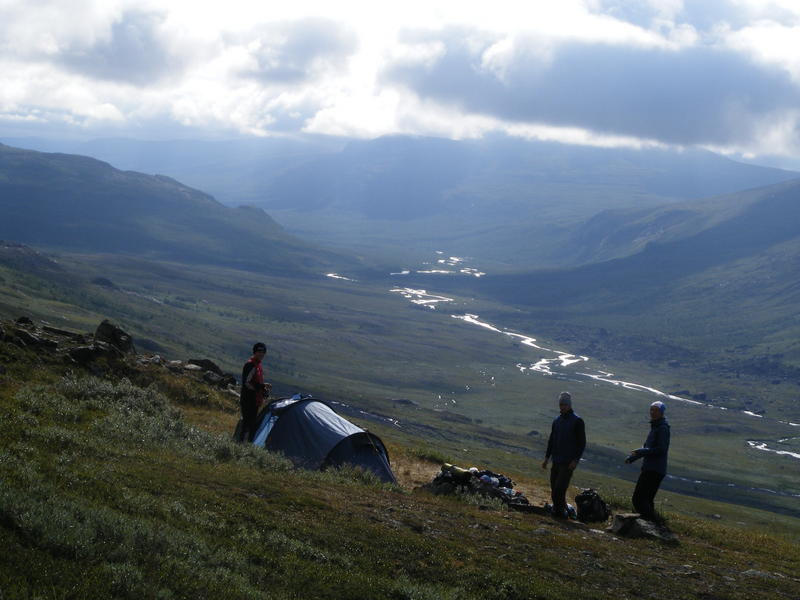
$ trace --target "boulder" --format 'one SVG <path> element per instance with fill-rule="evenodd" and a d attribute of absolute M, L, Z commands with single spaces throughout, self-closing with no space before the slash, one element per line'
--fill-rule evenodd
<path fill-rule="evenodd" d="M 102 357 L 113 359 L 121 358 L 123 355 L 121 351 L 113 345 L 102 342 L 96 342 L 92 345 L 73 347 L 68 354 L 74 361 L 81 365 L 87 365 L 91 363 L 95 360 Z"/>
<path fill-rule="evenodd" d="M 226 388 L 230 385 L 235 385 L 236 381 L 232 375 L 226 374 L 221 376 L 211 371 L 205 371 L 203 374 L 203 380 L 211 385 L 214 385 L 220 388 Z"/>
<path fill-rule="evenodd" d="M 34 325 L 33 321 L 28 317 L 26 316 L 22 316 L 15 320 L 18 325 L 32 326 Z"/>
<path fill-rule="evenodd" d="M 113 346 L 124 354 L 135 354 L 136 352 L 133 343 L 132 337 L 115 324 L 106 319 L 97 327 L 94 335 L 95 341 L 107 343 Z"/>
<path fill-rule="evenodd" d="M 212 361 L 208 359 L 189 359 L 187 362 L 190 364 L 199 366 L 205 371 L 209 371 L 221 377 L 225 375 L 218 365 L 217 365 Z"/>
<path fill-rule="evenodd" d="M 623 513 L 614 515 L 612 523 L 607 530 L 621 537 L 638 538 L 652 538 L 664 542 L 672 544 L 677 544 L 677 537 L 664 525 L 660 525 L 644 519 L 637 513 Z"/>
<path fill-rule="evenodd" d="M 22 342 L 26 346 L 35 346 L 40 344 L 41 342 L 40 338 L 33 334 L 23 329 L 16 328 L 14 332 L 15 337 Z"/>
<path fill-rule="evenodd" d="M 222 387 L 222 383 L 223 377 L 211 371 L 205 371 L 202 377 L 205 382 L 209 384 Z"/>
<path fill-rule="evenodd" d="M 86 343 L 85 337 L 82 334 L 46 325 L 42 327 L 42 330 L 48 333 L 62 337 L 65 337 L 76 341 L 80 343 Z"/>

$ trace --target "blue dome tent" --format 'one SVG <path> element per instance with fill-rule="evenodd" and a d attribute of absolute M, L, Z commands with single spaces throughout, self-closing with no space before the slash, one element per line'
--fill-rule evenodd
<path fill-rule="evenodd" d="M 374 434 L 364 430 L 340 416 L 326 404 L 316 399 L 297 395 L 274 403 L 263 415 L 253 443 L 269 450 L 281 452 L 296 465 L 315 470 L 341 466 L 346 464 L 364 468 L 373 472 L 384 482 L 397 483 L 390 466 L 388 453 L 380 438 Z"/>

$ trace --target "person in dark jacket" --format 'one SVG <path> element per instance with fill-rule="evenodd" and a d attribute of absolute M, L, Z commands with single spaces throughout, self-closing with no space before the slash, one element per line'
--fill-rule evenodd
<path fill-rule="evenodd" d="M 264 382 L 262 363 L 266 353 L 266 345 L 258 341 L 253 347 L 253 353 L 250 359 L 245 363 L 242 373 L 242 383 L 240 397 L 240 403 L 242 418 L 241 441 L 252 441 L 256 433 L 258 410 L 263 404 L 269 393 L 270 385 Z"/>
<path fill-rule="evenodd" d="M 670 441 L 670 427 L 664 416 L 666 405 L 659 400 L 651 404 L 649 409 L 650 417 L 650 430 L 643 447 L 632 451 L 624 462 L 631 463 L 643 457 L 642 468 L 632 498 L 632 502 L 637 512 L 645 519 L 653 521 L 657 519 L 655 510 L 654 499 L 667 470 L 667 458 Z"/>
<path fill-rule="evenodd" d="M 552 465 L 550 473 L 551 494 L 553 505 L 553 515 L 559 518 L 567 516 L 566 494 L 572 475 L 580 460 L 586 446 L 585 425 L 583 419 L 573 411 L 570 392 L 562 392 L 559 397 L 559 416 L 553 421 L 547 447 L 546 454 L 541 466 L 545 470 L 552 457 Z"/>

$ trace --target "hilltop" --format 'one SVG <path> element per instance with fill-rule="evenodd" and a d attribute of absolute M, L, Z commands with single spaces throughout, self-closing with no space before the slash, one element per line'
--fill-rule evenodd
<path fill-rule="evenodd" d="M 24 150 L 0 144 L 0 238 L 47 248 L 77 252 L 110 253 L 234 266 L 251 269 L 292 274 L 330 268 L 334 265 L 356 265 L 355 259 L 317 248 L 288 234 L 261 209 L 252 206 L 226 207 L 207 194 L 165 176 L 118 170 L 106 163 L 89 157 Z"/>
<path fill-rule="evenodd" d="M 707 597 L 776 599 L 797 597 L 799 561 L 789 530 L 785 537 L 666 512 L 669 524 L 679 537 L 678 545 L 621 538 L 598 529 L 556 522 L 540 515 L 511 512 L 479 498 L 436 496 L 416 488 L 415 475 L 435 472 L 441 459 L 385 436 L 401 486 L 385 486 L 360 471 L 316 473 L 293 469 L 286 461 L 263 450 L 231 443 L 230 430 L 236 417 L 235 399 L 216 383 L 201 383 L 196 372 L 167 361 L 111 349 L 82 366 L 74 361 L 74 348 L 96 343 L 93 335 L 50 328 L 26 319 L 0 324 L 0 405 L 5 416 L 0 426 L 0 544 L 0 589 L 5 597 L 30 597 L 57 592 L 63 598 L 289 598 L 574 598 Z M 532 498 L 546 484 L 540 479 L 521 478 Z M 624 500 L 611 498 L 615 510 L 627 508 Z"/>

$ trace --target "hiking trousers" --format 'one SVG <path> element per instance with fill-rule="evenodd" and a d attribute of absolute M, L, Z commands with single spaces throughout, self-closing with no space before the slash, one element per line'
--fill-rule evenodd
<path fill-rule="evenodd" d="M 569 463 L 553 463 L 550 472 L 551 496 L 554 514 L 560 516 L 564 515 L 566 508 L 566 493 L 574 470 L 569 468 Z"/>
<path fill-rule="evenodd" d="M 240 400 L 240 404 L 243 424 L 240 441 L 245 441 L 252 442 L 254 437 L 255 437 L 258 412 L 257 402 L 255 398 L 249 398 L 245 397 Z"/>
<path fill-rule="evenodd" d="M 655 519 L 655 513 L 654 498 L 665 475 L 655 471 L 647 470 L 641 472 L 636 485 L 632 498 L 632 502 L 636 511 L 644 518 L 651 521 Z"/>

